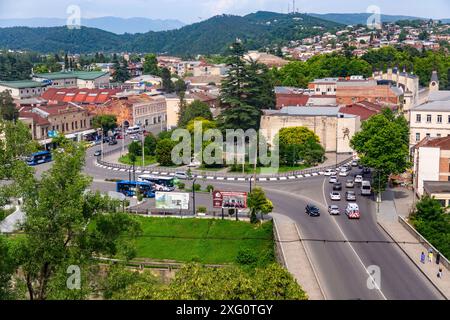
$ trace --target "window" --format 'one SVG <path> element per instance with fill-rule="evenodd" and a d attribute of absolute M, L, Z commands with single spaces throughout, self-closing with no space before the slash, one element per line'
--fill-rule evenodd
<path fill-rule="evenodd" d="M 432 121 L 432 115 L 427 115 L 427 123 L 431 123 Z"/>
<path fill-rule="evenodd" d="M 420 135 L 421 137 L 420 133 L 416 133 L 416 142 L 419 142 L 420 140 Z"/>
<path fill-rule="evenodd" d="M 426 135 L 427 138 L 430 138 L 431 136 L 430 132 L 429 134 L 428 132 Z"/>
<path fill-rule="evenodd" d="M 421 119 L 421 114 L 417 114 L 416 117 L 416 121 L 417 123 L 421 123 L 422 117 Z"/>
<path fill-rule="evenodd" d="M 437 134 L 437 137 L 440 138 L 441 136 L 441 134 Z"/>
<path fill-rule="evenodd" d="M 442 115 L 438 115 L 437 118 L 437 122 L 438 124 L 442 124 L 443 120 L 443 119 Z"/>

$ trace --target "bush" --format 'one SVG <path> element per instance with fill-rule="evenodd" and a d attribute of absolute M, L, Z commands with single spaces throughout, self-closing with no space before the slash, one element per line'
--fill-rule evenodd
<path fill-rule="evenodd" d="M 197 210 L 197 213 L 207 213 L 207 208 L 203 206 L 199 206 Z"/>
<path fill-rule="evenodd" d="M 256 254 L 253 250 L 246 248 L 242 249 L 240 249 L 238 253 L 236 258 L 236 262 L 240 265 L 247 266 L 251 266 L 255 265 L 258 261 L 258 258 Z"/>
<path fill-rule="evenodd" d="M 178 188 L 181 190 L 185 189 L 185 183 L 180 183 L 182 182 L 178 183 Z"/>
<path fill-rule="evenodd" d="M 194 184 L 194 186 L 193 187 L 196 192 L 199 191 L 201 191 L 201 185 L 199 184 Z"/>
<path fill-rule="evenodd" d="M 206 191 L 210 193 L 213 191 L 214 191 L 214 186 L 210 185 L 209 184 L 206 188 Z"/>

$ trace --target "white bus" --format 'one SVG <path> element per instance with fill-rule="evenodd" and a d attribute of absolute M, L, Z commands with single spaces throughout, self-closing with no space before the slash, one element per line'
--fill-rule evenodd
<path fill-rule="evenodd" d="M 134 127 L 129 127 L 126 131 L 126 133 L 130 135 L 131 134 L 136 134 L 141 132 L 143 130 L 138 126 L 132 126 Z"/>
<path fill-rule="evenodd" d="M 146 175 L 142 175 L 138 177 L 138 181 L 141 182 L 149 182 L 154 184 L 155 186 L 156 191 L 171 192 L 175 190 L 175 179 L 174 177 L 162 176 Z"/>
<path fill-rule="evenodd" d="M 361 185 L 361 195 L 366 196 L 370 196 L 372 194 L 372 190 L 370 181 L 363 181 Z"/>

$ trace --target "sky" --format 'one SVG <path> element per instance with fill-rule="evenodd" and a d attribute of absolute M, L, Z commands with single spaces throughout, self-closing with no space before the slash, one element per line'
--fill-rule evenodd
<path fill-rule="evenodd" d="M 261 10 L 287 13 L 289 3 L 292 9 L 292 0 L 124 0 L 0 0 L 0 18 L 33 18 L 37 17 L 44 18 L 68 18 L 67 9 L 73 4 L 80 8 L 82 17 L 89 18 L 107 16 L 126 17 L 143 17 L 155 19 L 177 19 L 186 23 L 198 22 L 218 14 L 234 14 L 243 15 Z M 382 14 L 398 14 L 438 19 L 443 18 L 450 18 L 450 0 L 444 0 L 304 0 L 296 0 L 296 6 L 299 12 L 320 13 L 355 13 L 366 12 L 368 7 L 374 5 L 379 7 Z"/>

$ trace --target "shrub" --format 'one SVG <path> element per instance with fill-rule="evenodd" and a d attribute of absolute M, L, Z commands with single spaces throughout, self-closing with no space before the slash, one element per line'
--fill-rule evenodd
<path fill-rule="evenodd" d="M 194 184 L 193 188 L 194 188 L 195 191 L 201 191 L 201 185 L 199 184 Z"/>
<path fill-rule="evenodd" d="M 213 191 L 214 191 L 214 186 L 210 185 L 209 184 L 206 188 L 206 191 L 210 193 Z"/>
<path fill-rule="evenodd" d="M 240 249 L 236 257 L 236 262 L 240 265 L 248 266 L 252 266 L 256 264 L 258 262 L 258 258 L 256 254 L 253 249 L 243 248 L 245 249 Z"/>
<path fill-rule="evenodd" d="M 182 182 L 178 183 L 178 188 L 181 190 L 185 189 L 185 183 L 180 183 Z"/>
<path fill-rule="evenodd" d="M 207 212 L 207 208 L 203 206 L 199 206 L 197 210 L 197 213 L 205 213 Z"/>

